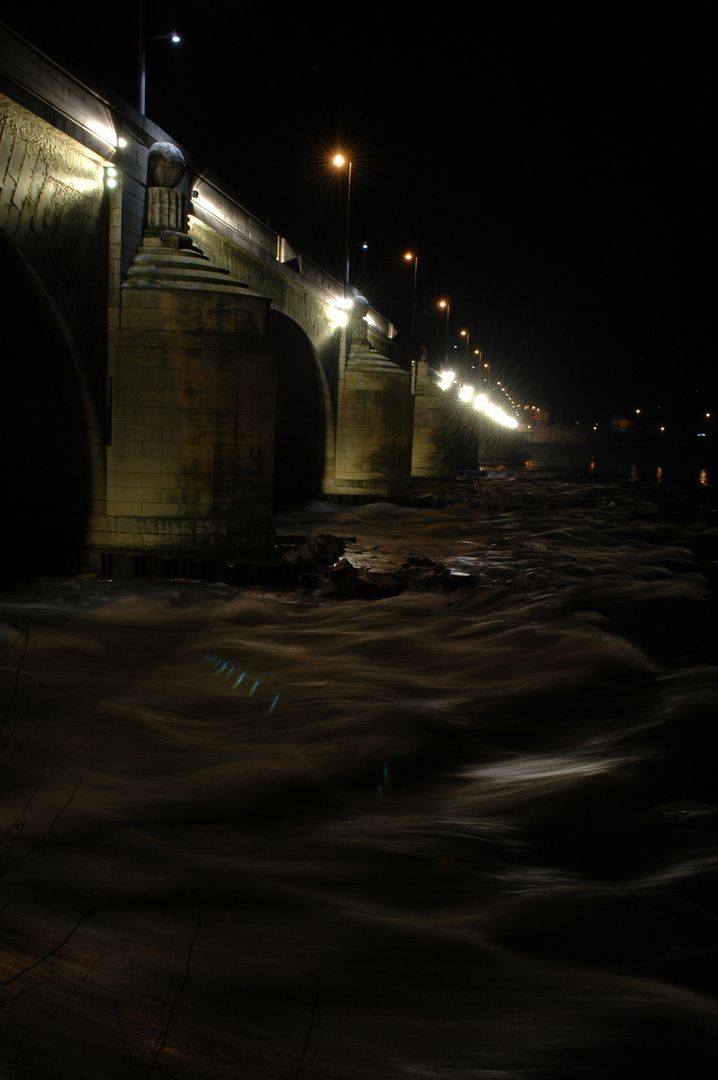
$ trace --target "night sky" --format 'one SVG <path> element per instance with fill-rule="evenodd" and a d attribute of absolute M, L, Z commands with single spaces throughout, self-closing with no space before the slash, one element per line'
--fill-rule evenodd
<path fill-rule="evenodd" d="M 416 339 L 441 357 L 447 323 L 437 301 L 450 300 L 449 348 L 464 328 L 518 399 L 550 407 L 552 420 L 604 421 L 609 415 L 660 406 L 690 418 L 718 405 L 712 347 L 714 292 L 709 264 L 708 156 L 714 141 L 709 74 L 713 68 L 708 25 L 693 15 L 605 6 L 495 5 L 434 8 L 428 17 L 416 7 L 372 3 L 343 8 L 325 3 L 248 5 L 235 0 L 147 1 L 147 36 L 177 29 L 184 37 L 179 47 L 160 40 L 147 45 L 147 114 L 225 180 L 245 207 L 288 238 L 294 247 L 342 277 L 347 179 L 330 162 L 338 149 L 353 161 L 350 226 L 351 252 L 351 280 L 373 305 L 410 333 L 414 269 L 401 257 L 408 249 L 418 255 Z M 128 99 L 136 102 L 138 1 L 123 6 L 76 3 L 44 18 L 4 13 L 4 19 L 53 56 L 77 67 L 74 57 Z"/>

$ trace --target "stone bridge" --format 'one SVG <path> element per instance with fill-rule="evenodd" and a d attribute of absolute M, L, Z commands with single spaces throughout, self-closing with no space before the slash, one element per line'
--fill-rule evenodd
<path fill-rule="evenodd" d="M 402 498 L 413 476 L 452 476 L 456 461 L 439 388 L 430 375 L 428 358 L 360 297 L 346 298 L 344 287 L 241 207 L 225 183 L 197 163 L 191 152 L 110 91 L 66 71 L 0 23 L 0 316 L 2 320 L 2 410 L 3 572 L 98 569 L 103 555 L 112 553 L 178 555 L 242 560 L 265 559 L 272 550 L 274 506 L 314 498 L 361 500 Z"/>

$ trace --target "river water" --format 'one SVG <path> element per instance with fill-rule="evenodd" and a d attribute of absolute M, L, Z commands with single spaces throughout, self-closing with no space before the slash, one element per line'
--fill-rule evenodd
<path fill-rule="evenodd" d="M 386 572 L 412 555 L 438 560 L 477 584 L 448 593 L 410 593 L 372 602 L 193 583 L 39 581 L 0 595 L 3 709 L 0 1039 L 0 1077 L 97 1080 L 165 1074 L 178 1080 L 396 1078 L 698 1077 L 718 1040 L 717 578 L 718 530 L 715 493 L 705 467 L 671 487 L 661 475 L 563 475 L 536 467 L 522 474 L 499 472 L 454 486 L 449 506 L 307 507 L 280 520 L 281 529 L 356 537 L 346 552 L 351 562 Z"/>

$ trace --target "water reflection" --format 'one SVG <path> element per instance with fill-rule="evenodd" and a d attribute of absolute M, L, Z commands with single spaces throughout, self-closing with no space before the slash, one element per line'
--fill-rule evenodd
<path fill-rule="evenodd" d="M 625 478 L 631 481 L 652 481 L 690 486 L 698 484 L 709 487 L 717 465 L 706 458 L 698 461 L 665 458 L 629 458 L 606 453 L 590 456 L 567 458 L 549 456 L 545 458 L 534 458 L 526 460 L 522 471 L 528 474 L 553 472 L 559 475 L 568 475 L 612 478 L 617 479 Z"/>

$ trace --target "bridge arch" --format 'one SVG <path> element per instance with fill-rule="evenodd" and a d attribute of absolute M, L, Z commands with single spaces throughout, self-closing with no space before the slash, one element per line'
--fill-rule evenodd
<path fill-rule="evenodd" d="M 0 576 L 9 581 L 31 573 L 63 573 L 74 569 L 74 557 L 83 547 L 92 518 L 103 511 L 104 457 L 99 424 L 80 356 L 61 313 L 36 272 L 4 232 L 0 231 L 0 324 L 3 328 L 3 350 L 6 360 L 0 371 L 0 487 L 5 510 L 0 543 Z"/>
<path fill-rule="evenodd" d="M 327 465 L 333 451 L 334 437 L 334 423 L 329 388 L 324 370 L 309 339 L 300 326 L 284 313 L 270 309 L 269 331 L 276 345 L 277 381 L 275 428 L 274 499 L 275 506 L 320 498 Z"/>

